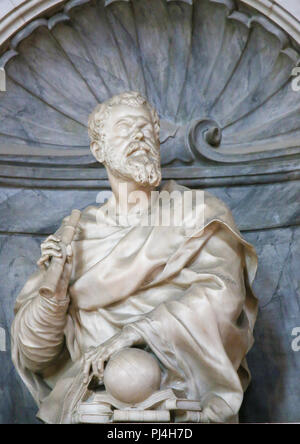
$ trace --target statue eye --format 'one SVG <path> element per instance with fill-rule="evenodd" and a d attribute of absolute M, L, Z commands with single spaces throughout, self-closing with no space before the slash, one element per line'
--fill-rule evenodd
<path fill-rule="evenodd" d="M 126 124 L 124 123 L 117 126 L 118 133 L 119 132 L 121 134 L 127 134 L 129 130 L 129 126 Z"/>

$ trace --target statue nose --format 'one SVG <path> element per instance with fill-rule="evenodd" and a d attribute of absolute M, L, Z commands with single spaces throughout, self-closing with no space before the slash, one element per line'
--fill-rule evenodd
<path fill-rule="evenodd" d="M 142 140 L 144 137 L 143 133 L 140 131 L 138 131 L 134 136 L 134 140 Z"/>

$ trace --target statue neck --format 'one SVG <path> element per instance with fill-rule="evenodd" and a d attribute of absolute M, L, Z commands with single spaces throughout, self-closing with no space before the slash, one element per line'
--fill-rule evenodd
<path fill-rule="evenodd" d="M 142 211 L 147 209 L 151 202 L 151 192 L 156 188 L 149 185 L 145 187 L 138 184 L 132 180 L 126 180 L 122 178 L 119 178 L 112 174 L 112 172 L 107 168 L 108 177 L 115 200 L 115 202 L 118 207 L 118 211 L 123 214 L 126 214 L 131 211 L 140 210 Z"/>

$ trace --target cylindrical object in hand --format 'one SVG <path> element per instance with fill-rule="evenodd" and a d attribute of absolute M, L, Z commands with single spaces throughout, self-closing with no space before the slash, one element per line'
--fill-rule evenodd
<path fill-rule="evenodd" d="M 54 257 L 52 258 L 43 283 L 39 291 L 40 295 L 48 298 L 52 298 L 55 294 L 57 290 L 57 287 L 62 275 L 65 263 L 66 258 L 60 258 Z M 71 244 L 75 234 L 77 225 L 78 225 L 80 219 L 81 213 L 79 210 L 73 210 L 71 214 L 70 218 L 65 227 L 63 227 L 61 238 L 61 242 L 66 246 Z"/>

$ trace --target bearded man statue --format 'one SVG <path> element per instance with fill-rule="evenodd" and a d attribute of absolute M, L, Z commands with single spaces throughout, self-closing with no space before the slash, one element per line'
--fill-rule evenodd
<path fill-rule="evenodd" d="M 92 152 L 97 161 L 105 165 L 113 194 L 102 206 L 89 206 L 82 212 L 72 240 L 66 241 L 63 234 L 70 225 L 70 217 L 66 217 L 58 231 L 43 242 L 39 268 L 29 279 L 17 299 L 12 330 L 12 357 L 17 370 L 39 406 L 38 418 L 47 423 L 72 423 L 138 421 L 238 422 L 238 414 L 250 377 L 245 357 L 253 343 L 253 331 L 258 303 L 251 289 L 257 265 L 254 248 L 242 238 L 227 207 L 211 194 L 200 190 L 191 190 L 170 180 L 158 191 L 161 179 L 159 132 L 158 114 L 138 92 L 125 92 L 99 105 L 89 117 L 89 132 Z M 57 273 L 57 285 L 50 295 L 41 291 L 56 263 L 61 263 L 61 273 Z M 177 217 L 177 223 L 163 223 L 168 211 Z M 189 193 L 193 199 L 184 199 Z"/>

